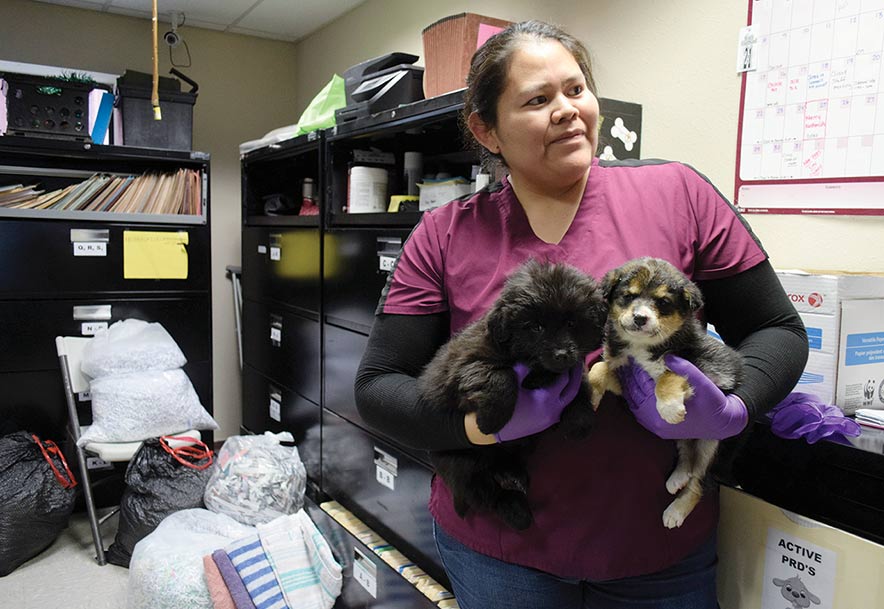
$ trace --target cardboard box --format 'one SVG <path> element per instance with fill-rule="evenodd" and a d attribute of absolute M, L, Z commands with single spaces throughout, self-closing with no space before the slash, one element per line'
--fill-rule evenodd
<path fill-rule="evenodd" d="M 472 192 L 470 184 L 465 178 L 449 178 L 449 179 L 430 181 L 425 181 L 418 184 L 419 190 L 419 211 L 426 211 L 440 206 L 459 197 L 463 196 Z"/>
<path fill-rule="evenodd" d="M 425 97 L 430 98 L 465 87 L 471 59 L 475 51 L 492 35 L 512 24 L 512 22 L 471 13 L 462 13 L 443 18 L 424 28 L 422 35 L 425 66 L 423 88 Z"/>
<path fill-rule="evenodd" d="M 810 273 L 802 271 L 777 271 L 780 281 L 807 328 L 810 353 L 808 363 L 795 390 L 814 394 L 824 402 L 837 404 L 847 414 L 852 414 L 858 408 L 884 408 L 884 276 L 825 273 Z"/>
<path fill-rule="evenodd" d="M 718 599 L 722 609 L 790 609 L 796 607 L 829 608 L 867 608 L 884 606 L 884 546 L 775 506 L 744 492 L 726 487 L 721 487 L 721 512 L 718 531 Z M 802 605 L 793 603 L 794 598 L 785 589 L 786 585 L 805 589 L 806 595 Z M 819 602 L 815 603 L 809 598 L 811 593 Z"/>

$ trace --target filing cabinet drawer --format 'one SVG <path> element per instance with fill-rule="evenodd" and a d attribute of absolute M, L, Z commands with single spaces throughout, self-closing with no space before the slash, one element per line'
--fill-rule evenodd
<path fill-rule="evenodd" d="M 320 234 L 318 228 L 284 228 L 244 227 L 242 235 L 242 274 L 243 293 L 246 298 L 272 300 L 308 311 L 318 315 L 320 299 Z"/>
<path fill-rule="evenodd" d="M 287 431 L 292 434 L 309 477 L 315 480 L 320 480 L 320 410 L 318 406 L 289 388 L 272 381 L 248 365 L 243 367 L 243 400 L 242 425 L 248 432 L 259 434 L 268 431 L 275 433 Z"/>
<path fill-rule="evenodd" d="M 323 409 L 322 473 L 322 489 L 350 510 L 378 533 L 441 583 L 445 576 L 433 540 L 432 519 L 427 506 L 432 472 L 427 464 L 417 461 L 413 456 L 385 441 L 380 440 L 330 411 Z"/>
<path fill-rule="evenodd" d="M 324 406 L 337 414 L 363 427 L 367 427 L 355 406 L 354 384 L 357 371 L 368 340 L 366 335 L 348 330 L 326 323 L 324 327 Z"/>
<path fill-rule="evenodd" d="M 332 321 L 337 319 L 371 328 L 381 293 L 386 284 L 390 269 L 402 245 L 410 233 L 409 229 L 343 229 L 326 231 L 323 260 L 324 294 L 323 312 L 327 320 Z"/>
<path fill-rule="evenodd" d="M 437 605 L 433 603 L 414 586 L 387 564 L 370 549 L 308 498 L 304 503 L 308 514 L 331 547 L 334 557 L 342 567 L 343 575 L 342 591 L 333 609 L 437 609 Z"/>
<path fill-rule="evenodd" d="M 94 297 L 89 299 L 18 301 L 0 301 L 0 371 L 12 371 L 58 369 L 58 360 L 55 345 L 55 336 L 92 335 L 97 328 L 106 327 L 117 321 L 132 318 L 161 323 L 181 349 L 188 361 L 203 361 L 211 359 L 211 337 L 210 302 L 207 296 L 187 298 L 147 298 L 121 299 Z"/>
<path fill-rule="evenodd" d="M 307 398 L 318 404 L 320 400 L 320 326 L 317 319 L 309 319 L 293 312 L 285 307 L 248 300 L 243 300 L 243 351 L 244 361 L 272 380 L 290 387 Z"/>
<path fill-rule="evenodd" d="M 104 224 L 5 219 L 0 225 L 0 261 L 27 261 L 27 264 L 0 264 L 0 297 L 25 298 L 34 295 L 57 296 L 104 292 L 195 291 L 208 289 L 210 284 L 209 256 L 195 254 L 208 251 L 210 246 L 208 231 L 189 226 Z M 125 231 L 188 232 L 188 242 L 186 246 L 188 254 L 186 279 L 124 279 L 124 235 Z"/>
<path fill-rule="evenodd" d="M 56 366 L 54 370 L 11 372 L 0 371 L 0 386 L 2 393 L 0 404 L 0 424 L 6 432 L 21 430 L 35 433 L 44 439 L 51 439 L 59 443 L 66 439 L 65 428 L 67 420 L 67 413 L 60 367 Z"/>

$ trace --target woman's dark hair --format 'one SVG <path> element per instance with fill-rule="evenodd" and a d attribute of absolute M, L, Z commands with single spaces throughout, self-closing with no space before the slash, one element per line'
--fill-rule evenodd
<path fill-rule="evenodd" d="M 465 141 L 478 150 L 485 165 L 502 161 L 500 155 L 492 154 L 477 141 L 468 128 L 468 119 L 472 112 L 476 112 L 478 116 L 487 126 L 494 127 L 497 123 L 497 103 L 505 87 L 509 68 L 513 54 L 525 40 L 554 40 L 560 43 L 571 53 L 585 77 L 588 89 L 597 97 L 597 92 L 588 51 L 581 42 L 557 26 L 534 20 L 513 24 L 488 39 L 473 55 L 469 72 L 466 80 L 467 86 L 461 124 Z"/>

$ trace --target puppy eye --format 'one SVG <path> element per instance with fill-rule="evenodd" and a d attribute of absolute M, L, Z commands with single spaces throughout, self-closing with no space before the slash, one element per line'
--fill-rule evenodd
<path fill-rule="evenodd" d="M 675 307 L 671 301 L 662 298 L 656 300 L 656 305 L 658 309 L 661 313 L 669 313 L 673 311 Z"/>
<path fill-rule="evenodd" d="M 531 325 L 531 329 L 535 332 L 539 333 L 544 331 L 544 324 L 541 322 L 533 322 Z"/>
<path fill-rule="evenodd" d="M 638 294 L 628 293 L 629 292 L 622 294 L 620 298 L 623 303 L 629 303 L 636 299 Z"/>
<path fill-rule="evenodd" d="M 567 327 L 572 328 L 576 325 L 576 323 L 573 319 L 569 319 L 565 321 Z"/>

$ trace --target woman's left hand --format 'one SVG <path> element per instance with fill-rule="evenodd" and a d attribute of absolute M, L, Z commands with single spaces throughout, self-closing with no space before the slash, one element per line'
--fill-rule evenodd
<path fill-rule="evenodd" d="M 733 394 L 725 394 L 693 364 L 678 356 L 668 355 L 664 358 L 666 366 L 674 373 L 685 378 L 693 389 L 693 396 L 685 402 L 686 414 L 684 421 L 676 424 L 667 423 L 658 413 L 654 381 L 646 371 L 633 363 L 618 369 L 624 397 L 639 423 L 654 434 L 665 439 L 723 439 L 737 435 L 746 427 L 748 420 L 748 410 L 740 398 Z"/>

